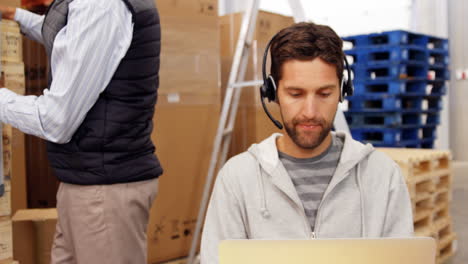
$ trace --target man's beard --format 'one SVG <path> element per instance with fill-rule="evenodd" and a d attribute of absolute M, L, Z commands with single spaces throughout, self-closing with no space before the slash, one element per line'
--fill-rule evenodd
<path fill-rule="evenodd" d="M 314 149 L 318 147 L 325 139 L 330 132 L 332 127 L 332 123 L 328 123 L 323 119 L 299 119 L 295 118 L 290 122 L 285 122 L 285 130 L 296 145 L 304 149 Z M 320 131 L 300 131 L 297 126 L 301 124 L 306 125 L 313 125 L 322 127 Z"/>

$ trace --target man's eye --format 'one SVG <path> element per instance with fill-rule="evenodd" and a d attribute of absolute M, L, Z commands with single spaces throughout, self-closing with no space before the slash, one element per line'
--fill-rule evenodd
<path fill-rule="evenodd" d="M 301 95 L 300 93 L 291 93 L 289 94 L 293 97 L 297 97 Z"/>
<path fill-rule="evenodd" d="M 328 97 L 332 94 L 330 93 L 321 93 L 320 95 L 323 97 Z"/>

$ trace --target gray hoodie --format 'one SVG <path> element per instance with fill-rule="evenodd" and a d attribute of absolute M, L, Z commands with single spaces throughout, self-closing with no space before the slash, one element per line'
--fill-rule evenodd
<path fill-rule="evenodd" d="M 274 134 L 260 143 L 252 145 L 249 150 L 230 159 L 219 172 L 211 198 L 204 225 L 201 248 L 201 264 L 218 264 L 218 245 L 220 241 L 228 239 L 302 239 L 325 238 L 390 237 L 408 237 L 413 235 L 412 206 L 404 179 L 397 164 L 384 154 L 375 150 L 370 144 L 364 145 L 352 139 L 350 135 L 338 132 L 336 136 L 344 138 L 344 146 L 338 166 L 320 204 L 317 214 L 314 231 L 312 230 L 304 211 L 302 204 L 290 177 L 279 159 L 275 140 L 282 134 Z"/>

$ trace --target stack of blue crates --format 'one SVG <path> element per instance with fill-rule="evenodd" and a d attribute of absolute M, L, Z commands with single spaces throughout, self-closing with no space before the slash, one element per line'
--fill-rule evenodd
<path fill-rule="evenodd" d="M 449 69 L 448 40 L 431 36 L 404 31 L 390 31 L 372 34 L 352 36 L 343 38 L 345 42 L 351 43 L 352 49 L 344 50 L 350 62 L 354 77 L 353 82 L 355 88 L 354 95 L 348 98 L 348 110 L 345 114 L 353 136 L 357 140 L 382 147 L 432 148 L 436 137 L 436 129 L 440 122 L 440 113 L 442 106 L 442 97 L 446 92 L 446 83 L 450 76 Z"/>

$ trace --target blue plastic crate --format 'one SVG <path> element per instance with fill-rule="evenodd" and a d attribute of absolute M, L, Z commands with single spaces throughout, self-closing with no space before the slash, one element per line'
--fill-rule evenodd
<path fill-rule="evenodd" d="M 352 64 L 364 64 L 368 65 L 385 64 L 393 63 L 397 64 L 414 62 L 429 63 L 429 52 L 426 48 L 422 47 L 414 46 L 374 46 L 376 47 L 362 48 L 358 48 L 345 51 L 346 55 L 352 57 Z"/>
<path fill-rule="evenodd" d="M 436 80 L 440 81 L 449 80 L 450 78 L 450 72 L 448 68 L 449 67 L 437 65 L 430 65 L 428 69 L 428 76 L 429 80 Z"/>
<path fill-rule="evenodd" d="M 428 139 L 424 139 L 421 144 L 421 148 L 431 149 L 434 148 L 435 138 L 430 138 Z"/>
<path fill-rule="evenodd" d="M 379 113 L 359 112 L 361 113 L 353 112 L 344 112 L 348 125 L 353 128 L 376 127 L 411 127 L 424 125 L 422 116 L 426 114 L 418 113 Z"/>
<path fill-rule="evenodd" d="M 423 110 L 435 110 L 439 111 L 442 110 L 443 105 L 442 96 L 430 96 L 423 99 L 427 101 L 427 105 L 423 105 L 422 111 Z M 427 109 L 424 108 L 428 107 L 427 108 Z"/>
<path fill-rule="evenodd" d="M 436 37 L 434 36 L 426 36 L 428 37 L 426 46 L 427 48 L 432 50 L 432 49 L 436 50 L 437 49 L 447 51 L 449 50 L 449 44 L 448 39 Z"/>
<path fill-rule="evenodd" d="M 396 96 L 376 95 L 362 95 L 360 96 L 353 96 L 347 98 L 348 102 L 348 109 L 352 112 L 362 111 L 372 112 L 372 111 L 376 112 L 395 111 L 408 110 L 421 111 L 422 107 L 423 97 L 409 97 L 405 98 Z"/>
<path fill-rule="evenodd" d="M 436 125 L 432 126 L 426 125 L 423 129 L 423 138 L 436 138 L 437 134 L 437 127 Z"/>
<path fill-rule="evenodd" d="M 429 37 L 424 35 L 401 30 L 394 31 L 390 31 L 378 33 L 363 35 L 359 35 L 344 37 L 343 40 L 351 43 L 355 47 L 361 47 L 379 45 L 416 45 L 420 46 L 427 47 L 429 41 Z"/>
<path fill-rule="evenodd" d="M 365 82 L 357 81 L 354 82 L 354 95 L 377 94 L 390 94 L 394 95 L 401 94 L 411 94 L 424 95 L 426 94 L 427 86 L 430 85 L 427 81 L 397 80 L 393 80 L 389 81 L 363 81 Z"/>
<path fill-rule="evenodd" d="M 445 81 L 426 81 L 404 80 L 376 81 L 372 80 L 368 81 L 360 81 L 358 80 L 353 82 L 354 88 L 354 95 L 358 96 L 363 95 L 395 95 L 418 96 L 440 96 L 445 95 L 447 91 L 447 87 Z"/>
<path fill-rule="evenodd" d="M 428 51 L 429 55 L 429 64 L 439 66 L 446 67 L 450 64 L 449 55 L 448 51 L 437 49 L 433 49 L 435 50 L 430 50 Z"/>
<path fill-rule="evenodd" d="M 425 116 L 425 120 L 423 119 L 424 124 L 427 125 L 432 125 L 436 126 L 440 124 L 440 113 L 438 112 L 436 113 L 432 113 L 428 114 Z"/>
<path fill-rule="evenodd" d="M 427 80 L 427 77 L 429 68 L 427 64 L 423 63 L 420 64 L 412 63 L 411 64 L 383 65 L 371 65 L 367 66 L 361 65 L 355 65 L 351 66 L 354 74 L 354 80 L 358 81 L 379 80 L 383 80 L 387 81 L 394 80 Z M 435 71 L 437 69 L 432 69 Z M 436 76 L 438 76 L 436 71 Z"/>
<path fill-rule="evenodd" d="M 359 141 L 374 144 L 383 144 L 396 145 L 400 143 L 400 142 L 416 140 L 420 140 L 420 128 L 410 128 L 406 129 L 392 128 L 352 128 L 351 131 L 353 138 Z"/>
<path fill-rule="evenodd" d="M 432 148 L 435 140 L 435 138 L 429 138 L 431 139 L 413 140 L 409 140 L 400 142 L 393 144 L 378 143 L 372 144 L 376 147 L 388 147 L 407 148 Z"/>

